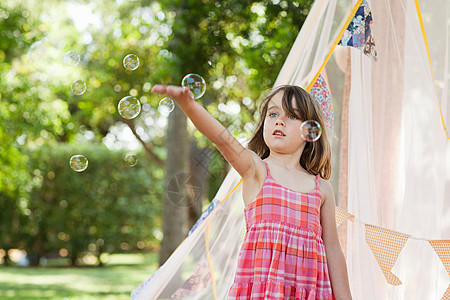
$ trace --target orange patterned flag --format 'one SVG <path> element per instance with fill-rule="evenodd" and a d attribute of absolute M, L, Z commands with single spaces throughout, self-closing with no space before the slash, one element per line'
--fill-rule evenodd
<path fill-rule="evenodd" d="M 441 300 L 449 300 L 450 298 L 450 283 L 449 286 L 448 286 L 446 291 L 442 297 Z"/>
<path fill-rule="evenodd" d="M 354 216 L 343 209 L 339 207 L 336 207 L 335 216 L 336 214 L 336 227 L 340 227 L 345 220 L 350 219 L 352 222 L 354 218 Z"/>
<path fill-rule="evenodd" d="M 409 235 L 384 228 L 368 224 L 365 224 L 366 233 L 365 237 L 367 243 L 371 249 L 388 283 L 395 285 L 399 285 L 403 283 L 391 271 L 397 259 L 409 236 Z"/>
<path fill-rule="evenodd" d="M 438 256 L 441 260 L 446 270 L 450 277 L 450 240 L 430 240 L 428 241 L 435 251 Z M 450 284 L 445 293 L 441 299 L 442 300 L 449 300 L 450 298 Z"/>

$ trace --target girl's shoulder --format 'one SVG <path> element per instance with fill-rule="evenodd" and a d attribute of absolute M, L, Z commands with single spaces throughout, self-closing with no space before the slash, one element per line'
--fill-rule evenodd
<path fill-rule="evenodd" d="M 327 200 L 328 199 L 332 199 L 334 202 L 334 191 L 332 185 L 330 181 L 322 178 L 319 175 L 319 186 L 321 194 L 321 207 Z"/>

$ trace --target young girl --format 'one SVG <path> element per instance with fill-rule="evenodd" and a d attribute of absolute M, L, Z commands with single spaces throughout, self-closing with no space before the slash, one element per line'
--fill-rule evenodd
<path fill-rule="evenodd" d="M 325 130 L 319 140 L 307 143 L 300 135 L 300 126 L 304 120 L 315 120 L 324 128 L 323 114 L 320 106 L 306 91 L 296 86 L 280 86 L 265 98 L 261 104 L 261 116 L 255 132 L 246 149 L 215 119 L 198 103 L 194 101 L 188 88 L 173 86 L 155 85 L 151 92 L 165 94 L 174 99 L 200 132 L 213 142 L 225 158 L 240 175 L 243 181 L 243 198 L 245 206 L 246 233 L 239 257 L 236 275 L 228 295 L 228 299 L 302 299 L 306 300 L 319 299 L 352 299 L 349 286 L 345 259 L 338 240 L 335 219 L 335 201 L 332 186 L 327 180 L 331 177 L 331 153 Z"/>

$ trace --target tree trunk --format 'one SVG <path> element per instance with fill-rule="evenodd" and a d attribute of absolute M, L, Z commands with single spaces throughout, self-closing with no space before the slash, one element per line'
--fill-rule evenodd
<path fill-rule="evenodd" d="M 8 251 L 9 253 L 9 250 L 13 248 L 10 247 L 5 247 L 4 249 L 5 253 L 3 264 L 5 266 L 9 266 L 11 265 L 11 261 Z"/>
<path fill-rule="evenodd" d="M 188 178 L 187 167 L 188 150 L 187 143 L 187 118 L 177 105 L 169 116 L 166 140 L 167 152 L 167 158 L 165 164 L 165 189 L 163 207 L 163 239 L 161 243 L 160 256 L 160 266 L 164 263 L 187 235 L 187 213 L 186 180 Z"/>
<path fill-rule="evenodd" d="M 104 267 L 104 263 L 102 262 L 101 257 L 102 253 L 104 253 L 104 252 L 101 246 L 99 246 L 99 248 L 97 252 L 98 266 L 99 267 Z"/>
<path fill-rule="evenodd" d="M 75 254 L 71 255 L 70 259 L 71 261 L 71 267 L 75 267 L 77 266 L 76 264 L 77 256 L 78 255 Z"/>
<path fill-rule="evenodd" d="M 191 141 L 190 158 L 190 171 L 191 175 L 189 183 L 192 187 L 192 191 L 194 192 L 190 194 L 194 197 L 191 201 L 188 212 L 188 228 L 192 228 L 192 227 L 202 214 L 202 203 L 206 200 L 211 200 L 207 199 L 208 195 L 208 190 L 210 174 L 209 169 L 209 164 L 211 160 L 211 155 L 212 151 L 207 148 L 198 148 L 194 140 Z"/>

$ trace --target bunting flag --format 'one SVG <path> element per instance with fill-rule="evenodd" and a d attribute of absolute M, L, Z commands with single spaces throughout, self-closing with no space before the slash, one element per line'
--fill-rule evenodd
<path fill-rule="evenodd" d="M 442 297 L 441 300 L 446 300 L 450 299 L 450 283 L 449 285 L 446 290 L 446 291 Z"/>
<path fill-rule="evenodd" d="M 334 129 L 334 115 L 331 98 L 331 94 L 324 79 L 322 75 L 320 74 L 312 88 L 310 92 L 311 95 L 314 96 L 321 106 L 323 110 L 326 128 L 327 127 L 335 138 L 336 136 Z"/>
<path fill-rule="evenodd" d="M 354 47 L 363 50 L 363 53 L 370 57 L 375 61 L 377 60 L 377 53 L 375 49 L 375 44 L 374 39 L 372 33 L 372 25 L 373 21 L 371 11 L 368 2 L 364 0 L 351 21 L 349 25 L 345 31 L 338 45 Z"/>
<path fill-rule="evenodd" d="M 428 241 L 442 262 L 446 270 L 450 277 L 450 240 L 430 240 Z M 449 300 L 450 298 L 450 285 L 449 285 L 445 293 L 441 299 L 442 300 Z"/>
<path fill-rule="evenodd" d="M 371 249 L 388 283 L 395 285 L 399 285 L 403 283 L 391 271 L 391 270 L 397 259 L 409 236 L 409 235 L 384 228 L 368 224 L 365 224 L 366 233 L 365 237 L 367 243 Z"/>
<path fill-rule="evenodd" d="M 338 207 L 336 207 L 335 216 L 336 214 L 336 226 L 339 228 L 342 224 L 342 223 L 348 219 L 351 219 L 349 220 L 353 221 L 354 217 L 353 215 L 342 209 Z"/>

